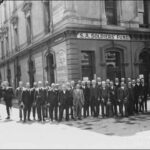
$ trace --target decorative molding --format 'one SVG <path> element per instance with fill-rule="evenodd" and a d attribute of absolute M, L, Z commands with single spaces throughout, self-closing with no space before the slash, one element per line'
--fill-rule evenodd
<path fill-rule="evenodd" d="M 106 65 L 106 63 L 103 62 L 99 64 L 102 66 L 103 67 L 107 66 Z"/>
<path fill-rule="evenodd" d="M 18 17 L 19 16 L 15 15 L 13 16 L 12 16 L 10 20 L 11 24 L 13 24 L 13 26 L 18 25 Z"/>
<path fill-rule="evenodd" d="M 25 0 L 22 8 L 23 13 L 24 12 L 26 17 L 30 16 L 31 12 L 32 4 L 32 2 L 26 1 Z"/>

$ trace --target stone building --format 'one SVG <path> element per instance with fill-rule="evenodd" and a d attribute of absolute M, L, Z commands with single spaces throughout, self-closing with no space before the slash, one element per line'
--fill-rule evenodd
<path fill-rule="evenodd" d="M 60 82 L 73 80 L 92 79 L 98 77 L 102 77 L 102 79 L 110 78 L 112 80 L 116 77 L 128 77 L 135 78 L 140 74 L 144 74 L 147 83 L 149 82 L 150 74 L 150 10 L 150 1 L 144 0 L 128 0 L 124 1 L 120 0 L 83 1 L 52 1 L 41 0 L 37 1 L 4 1 L 0 6 L 0 24 L 1 28 L 0 39 L 0 80 L 8 80 L 15 88 L 20 80 L 24 82 L 30 81 L 32 87 L 34 81 L 40 81 L 38 80 L 53 82 Z"/>

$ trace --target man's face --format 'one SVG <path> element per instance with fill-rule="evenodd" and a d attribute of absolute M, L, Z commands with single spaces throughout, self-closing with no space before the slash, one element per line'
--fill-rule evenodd
<path fill-rule="evenodd" d="M 113 82 L 110 82 L 110 86 L 113 86 Z"/>
<path fill-rule="evenodd" d="M 131 85 L 131 82 L 128 82 L 128 87 L 131 87 L 132 83 Z"/>
<path fill-rule="evenodd" d="M 30 84 L 28 82 L 26 85 L 26 88 L 30 88 Z"/>
<path fill-rule="evenodd" d="M 23 83 L 21 82 L 19 82 L 19 87 L 23 87 Z"/>
<path fill-rule="evenodd" d="M 75 82 L 73 81 L 71 81 L 71 86 L 74 86 L 75 84 Z"/>
<path fill-rule="evenodd" d="M 106 87 L 106 83 L 104 82 L 102 82 L 102 87 L 105 88 Z"/>
<path fill-rule="evenodd" d="M 62 85 L 62 90 L 65 91 L 66 90 L 66 86 L 64 85 Z"/>
<path fill-rule="evenodd" d="M 96 86 L 96 82 L 92 82 L 92 85 L 95 86 Z"/>
<path fill-rule="evenodd" d="M 42 83 L 38 83 L 38 87 L 41 88 L 42 87 Z"/>
<path fill-rule="evenodd" d="M 78 83 L 76 86 L 76 89 L 80 89 L 80 85 Z"/>
<path fill-rule="evenodd" d="M 124 87 L 124 82 L 121 82 L 121 87 Z"/>
<path fill-rule="evenodd" d="M 34 85 L 35 89 L 37 87 L 37 83 L 35 81 Z"/>

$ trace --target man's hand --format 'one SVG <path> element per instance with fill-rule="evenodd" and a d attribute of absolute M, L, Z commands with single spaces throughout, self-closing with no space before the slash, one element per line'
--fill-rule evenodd
<path fill-rule="evenodd" d="M 104 102 L 104 98 L 102 98 L 102 102 Z"/>

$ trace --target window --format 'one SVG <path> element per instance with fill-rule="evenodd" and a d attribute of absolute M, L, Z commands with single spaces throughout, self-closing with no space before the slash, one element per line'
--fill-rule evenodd
<path fill-rule="evenodd" d="M 147 28 L 149 23 L 148 18 L 148 11 L 149 7 L 148 9 L 149 3 L 148 5 L 149 1 L 145 0 L 141 0 L 139 1 L 138 2 L 138 13 L 140 25 L 138 26 L 142 27 Z"/>
<path fill-rule="evenodd" d="M 149 7 L 148 9 L 149 4 L 148 6 L 148 1 L 146 0 L 144 0 L 144 23 L 146 26 L 144 27 L 148 27 L 149 22 L 148 21 L 148 11 Z"/>
<path fill-rule="evenodd" d="M 117 0 L 105 0 L 105 9 L 107 21 L 108 26 L 109 25 L 117 25 Z"/>
<path fill-rule="evenodd" d="M 94 79 L 95 70 L 95 66 L 94 59 L 95 61 L 94 56 L 94 52 L 90 51 L 82 51 L 81 55 L 82 59 L 81 57 L 82 71 L 82 78 L 87 77 L 88 77 L 89 81 L 90 80 Z"/>
<path fill-rule="evenodd" d="M 7 69 L 7 79 L 9 83 L 10 86 L 11 84 L 11 71 L 9 67 Z"/>
<path fill-rule="evenodd" d="M 26 20 L 27 22 L 26 26 L 27 24 L 26 30 L 27 28 L 27 43 L 30 44 L 31 42 L 32 37 L 31 30 L 31 17 L 29 15 Z"/>
<path fill-rule="evenodd" d="M 50 1 L 43 1 L 44 7 L 44 19 L 45 29 L 45 33 L 49 33 L 50 31 Z"/>
<path fill-rule="evenodd" d="M 1 54 L 2 54 L 1 58 L 4 59 L 4 41 L 1 41 L 1 51 L 2 49 Z"/>
<path fill-rule="evenodd" d="M 7 13 L 6 6 L 6 2 L 4 2 L 4 10 L 5 22 L 7 19 Z"/>
<path fill-rule="evenodd" d="M 14 26 L 14 34 L 15 46 L 15 50 L 18 51 L 19 42 L 18 35 L 18 28 L 17 27 L 15 28 Z"/>
<path fill-rule="evenodd" d="M 9 45 L 8 36 L 4 39 L 6 39 L 6 56 L 10 55 L 9 54 Z"/>

